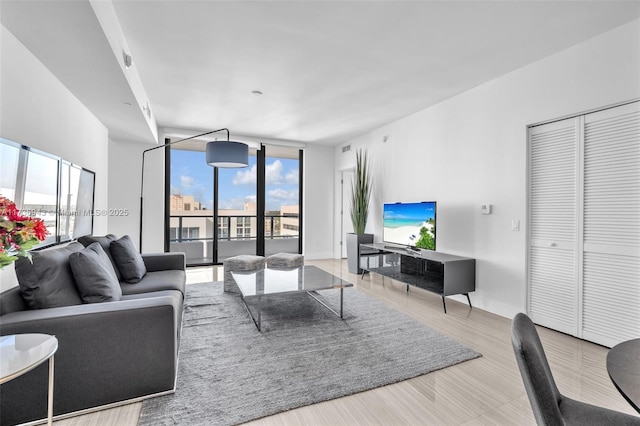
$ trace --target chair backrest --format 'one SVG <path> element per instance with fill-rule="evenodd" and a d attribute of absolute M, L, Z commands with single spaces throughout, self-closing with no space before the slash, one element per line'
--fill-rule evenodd
<path fill-rule="evenodd" d="M 563 425 L 563 421 L 559 406 L 562 397 L 555 383 L 545 354 L 534 324 L 528 316 L 519 312 L 512 321 L 512 342 L 516 358 L 528 397 L 538 425 Z"/>

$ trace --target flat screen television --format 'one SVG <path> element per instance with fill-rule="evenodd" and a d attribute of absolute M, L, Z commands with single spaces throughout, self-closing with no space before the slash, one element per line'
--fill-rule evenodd
<path fill-rule="evenodd" d="M 436 250 L 436 201 L 428 202 L 394 203 L 385 203 L 383 206 L 383 242 L 388 243 L 430 250 Z"/>

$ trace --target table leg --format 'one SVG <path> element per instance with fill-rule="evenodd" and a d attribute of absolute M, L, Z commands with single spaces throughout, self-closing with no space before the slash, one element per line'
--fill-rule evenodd
<path fill-rule="evenodd" d="M 261 331 L 261 298 L 262 297 L 258 296 L 258 320 L 256 320 L 249 307 L 244 297 L 245 296 L 241 296 L 241 300 L 250 318 L 254 323 L 255 326 L 257 327 L 258 331 Z"/>
<path fill-rule="evenodd" d="M 337 311 L 331 307 L 321 299 L 321 296 L 314 291 L 307 291 L 307 294 L 314 299 L 319 303 L 325 307 L 335 315 L 338 316 L 343 319 L 343 287 L 340 287 L 340 312 Z"/>
<path fill-rule="evenodd" d="M 54 382 L 54 355 L 52 355 L 49 360 L 49 371 L 48 394 L 48 403 L 47 424 L 50 426 L 52 425 L 53 413 L 53 404 Z"/>
<path fill-rule="evenodd" d="M 261 301 L 262 297 L 260 296 L 258 296 L 258 330 L 261 331 Z"/>

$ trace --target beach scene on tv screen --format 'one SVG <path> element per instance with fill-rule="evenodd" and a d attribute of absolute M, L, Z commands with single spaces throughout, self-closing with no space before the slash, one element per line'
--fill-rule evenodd
<path fill-rule="evenodd" d="M 436 210 L 436 206 L 434 202 L 426 202 L 422 203 L 407 203 L 385 204 L 383 214 L 383 225 L 384 241 L 397 244 L 417 247 L 431 250 L 435 250 L 435 239 L 436 225 L 435 220 Z"/>

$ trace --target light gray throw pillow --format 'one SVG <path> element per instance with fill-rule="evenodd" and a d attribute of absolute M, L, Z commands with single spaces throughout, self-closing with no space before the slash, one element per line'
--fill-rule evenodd
<path fill-rule="evenodd" d="M 86 303 L 91 303 L 115 301 L 121 300 L 122 292 L 114 269 L 109 258 L 100 244 L 96 242 L 91 244 L 79 252 L 73 253 L 69 256 L 69 262 L 82 300 Z"/>
<path fill-rule="evenodd" d="M 147 271 L 142 256 L 138 252 L 133 242 L 129 236 L 125 235 L 119 239 L 111 242 L 110 247 L 112 257 L 120 273 L 121 279 L 128 283 L 137 283 L 143 278 Z"/>

